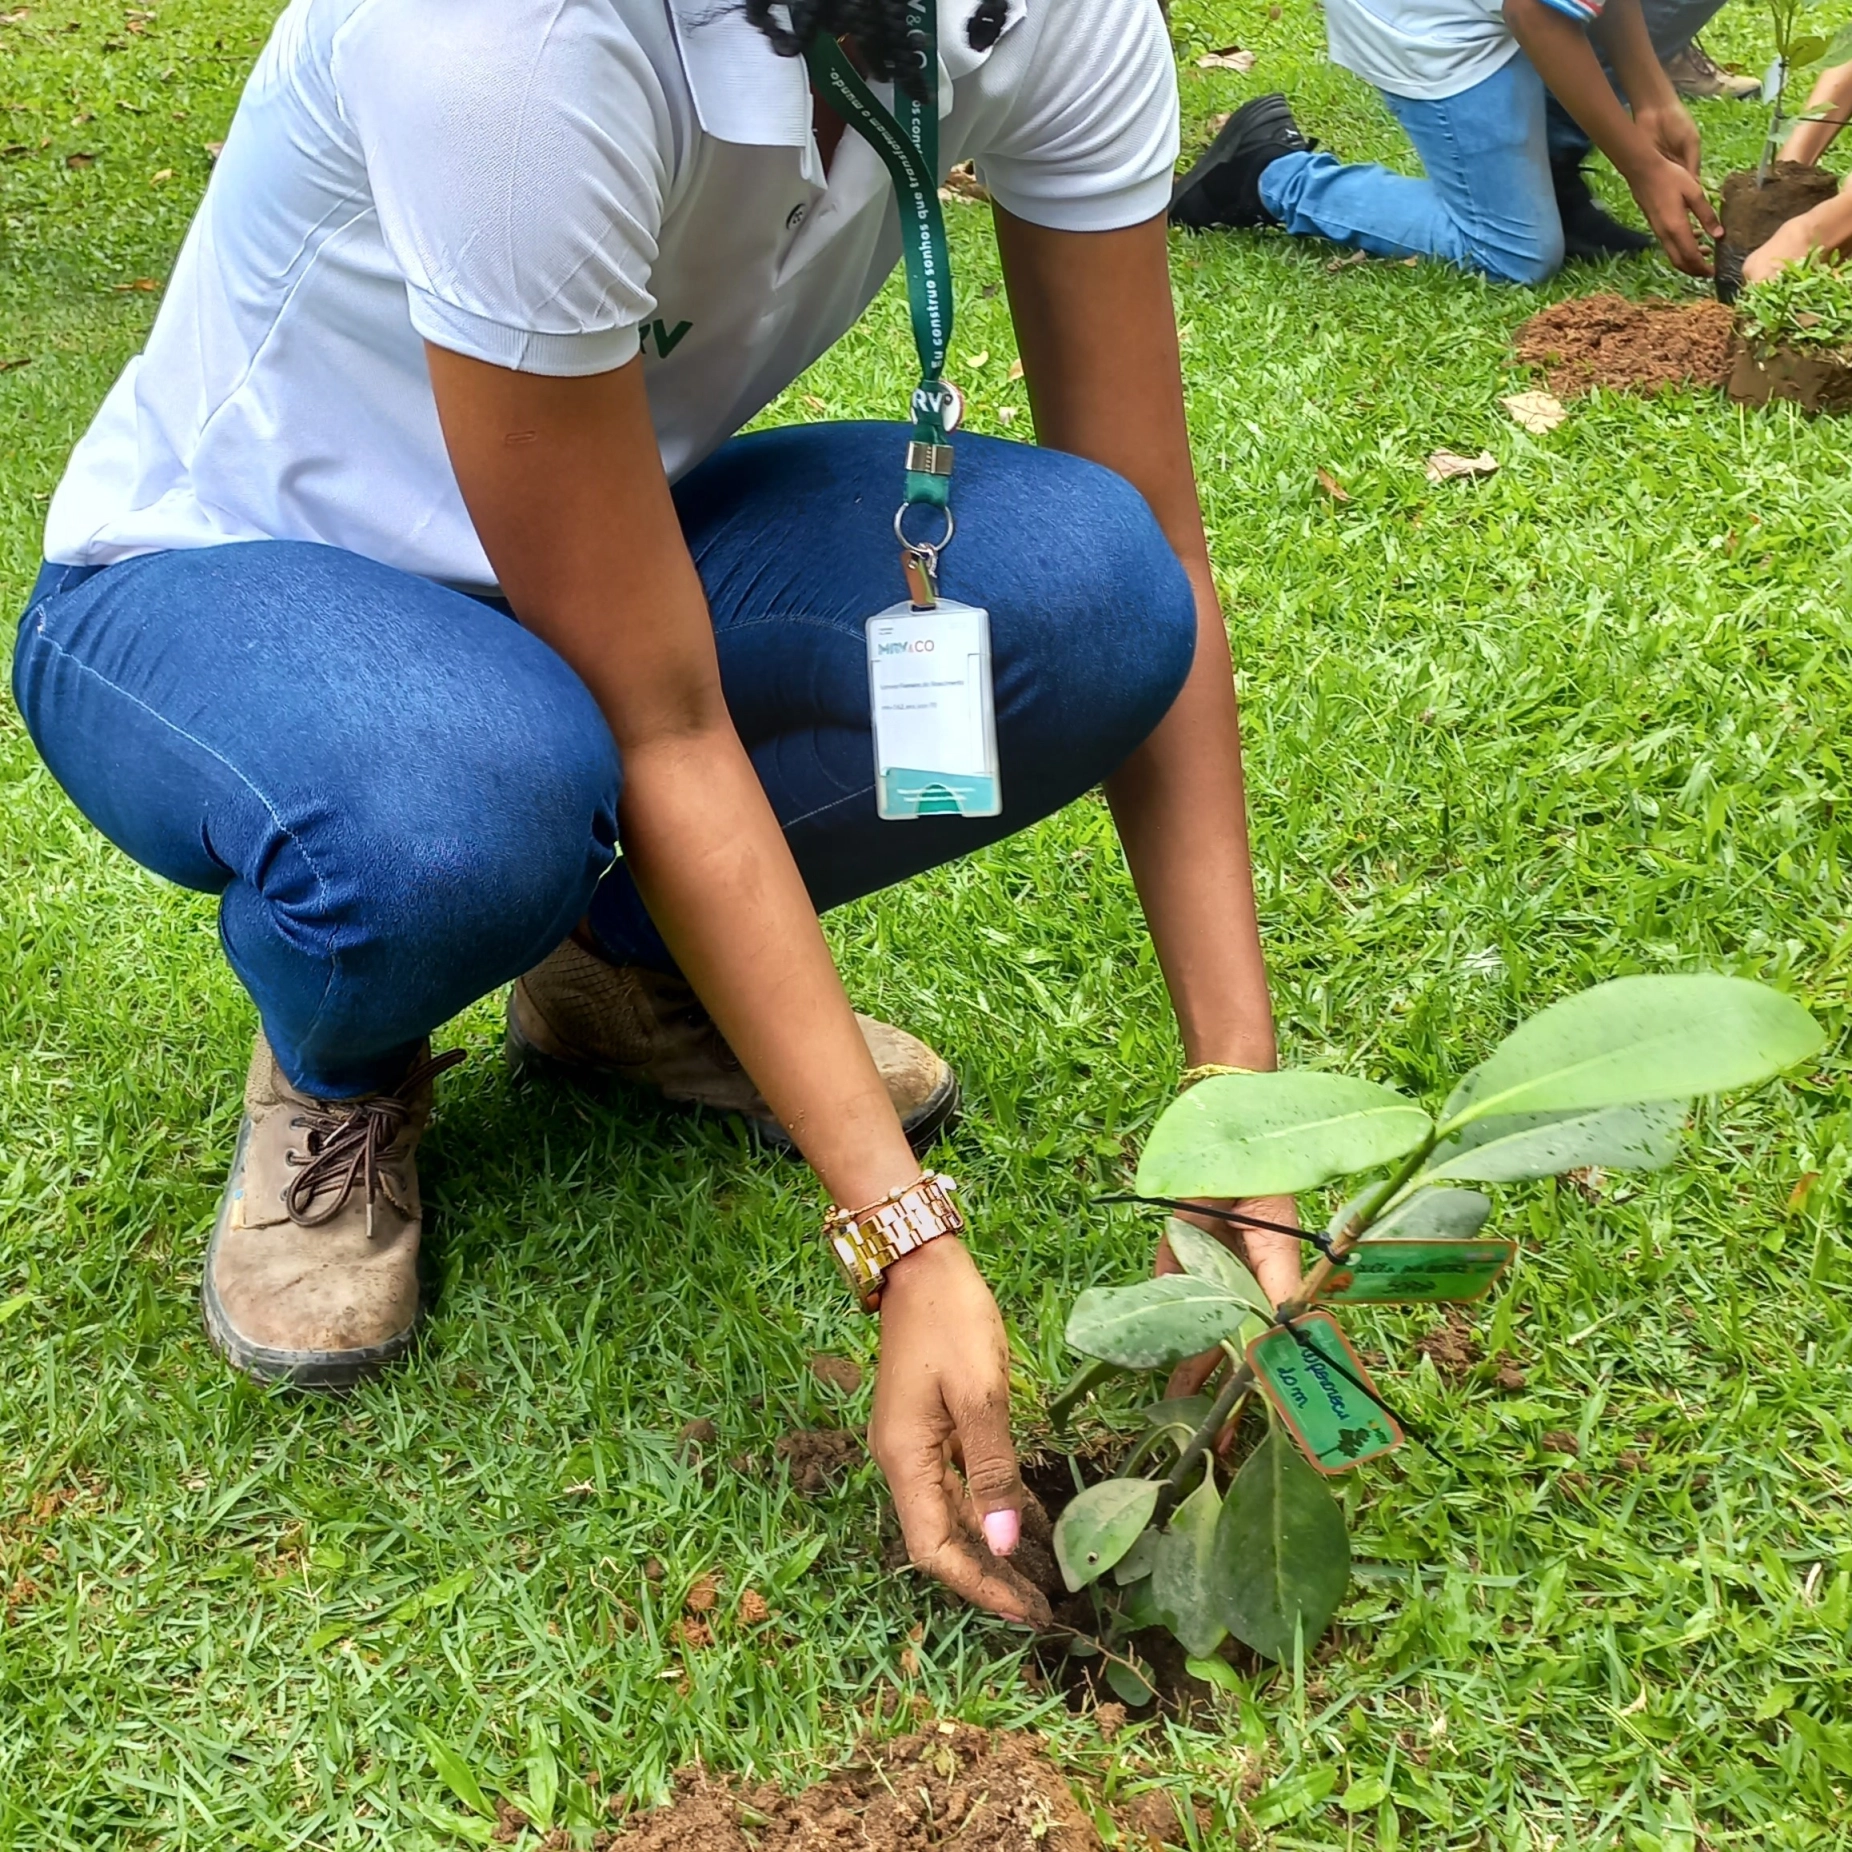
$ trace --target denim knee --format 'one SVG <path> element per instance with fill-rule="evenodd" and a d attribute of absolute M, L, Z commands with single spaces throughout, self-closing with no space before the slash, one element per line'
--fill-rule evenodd
<path fill-rule="evenodd" d="M 1035 498 L 1042 522 L 1057 529 L 1037 549 L 1043 581 L 1035 587 L 1031 611 L 1015 611 L 1015 642 L 1033 662 L 999 665 L 999 704 L 1008 704 L 1011 671 L 1027 670 L 1045 720 L 1059 730 L 1063 752 L 1079 750 L 1100 761 L 1094 777 L 1102 777 L 1148 736 L 1170 709 L 1189 674 L 1196 643 L 1195 599 L 1188 577 L 1150 507 L 1135 487 L 1102 465 L 1061 453 L 1041 450 Z"/>

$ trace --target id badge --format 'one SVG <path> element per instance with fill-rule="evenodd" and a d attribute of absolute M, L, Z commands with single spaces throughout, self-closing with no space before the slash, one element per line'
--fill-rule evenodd
<path fill-rule="evenodd" d="M 903 601 L 867 619 L 866 626 L 878 814 L 884 821 L 936 816 L 989 817 L 1002 813 L 987 611 L 943 599 L 925 610 Z"/>

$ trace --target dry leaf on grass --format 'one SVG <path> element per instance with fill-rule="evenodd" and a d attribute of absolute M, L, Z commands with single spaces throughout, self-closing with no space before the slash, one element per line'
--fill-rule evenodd
<path fill-rule="evenodd" d="M 1024 363 L 1019 357 L 1012 361 L 1007 377 L 1010 382 L 1020 381 L 1024 376 Z"/>
<path fill-rule="evenodd" d="M 1534 435 L 1546 434 L 1564 422 L 1568 415 L 1566 407 L 1549 392 L 1527 391 L 1502 397 L 1500 402 L 1515 422 Z"/>
<path fill-rule="evenodd" d="M 1348 502 L 1351 498 L 1349 493 L 1332 473 L 1321 467 L 1316 470 L 1316 479 L 1321 489 L 1332 499 L 1339 502 Z"/>
<path fill-rule="evenodd" d="M 1253 69 L 1257 60 L 1255 52 L 1236 46 L 1230 46 L 1201 55 L 1197 61 L 1197 68 L 1209 70 L 1229 70 L 1239 73 L 1245 73 Z"/>
<path fill-rule="evenodd" d="M 1333 273 L 1365 263 L 1368 259 L 1368 252 L 1357 250 L 1328 261 L 1325 266 L 1326 271 Z"/>
<path fill-rule="evenodd" d="M 978 353 L 964 356 L 964 364 L 969 370 L 980 371 L 988 365 L 991 357 L 989 351 L 986 349 Z"/>
<path fill-rule="evenodd" d="M 1437 483 L 1453 479 L 1489 475 L 1499 468 L 1498 460 L 1488 451 L 1482 451 L 1478 456 L 1469 458 L 1446 450 L 1438 450 L 1429 456 L 1426 462 L 1426 474 L 1429 481 Z"/>
<path fill-rule="evenodd" d="M 31 357 L 6 357 L 0 359 L 0 373 L 8 372 L 31 364 Z"/>

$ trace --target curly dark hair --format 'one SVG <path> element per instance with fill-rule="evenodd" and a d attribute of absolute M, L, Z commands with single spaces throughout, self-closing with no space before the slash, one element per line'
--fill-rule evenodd
<path fill-rule="evenodd" d="M 784 0 L 791 23 L 788 29 L 771 15 L 774 0 L 744 0 L 747 17 L 783 56 L 800 56 L 818 36 L 854 38 L 868 72 L 878 79 L 890 80 L 912 95 L 921 94 L 918 49 L 910 42 L 906 20 L 906 0 Z M 998 37 L 1006 16 L 1006 0 L 981 0 L 969 23 L 968 33 L 974 49 L 985 50 Z"/>

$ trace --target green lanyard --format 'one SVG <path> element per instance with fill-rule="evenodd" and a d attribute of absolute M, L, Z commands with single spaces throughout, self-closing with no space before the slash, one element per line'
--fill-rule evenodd
<path fill-rule="evenodd" d="M 895 85 L 896 113 L 882 107 L 838 43 L 828 38 L 815 39 L 805 53 L 813 80 L 848 125 L 854 127 L 886 164 L 896 192 L 913 332 L 922 378 L 911 399 L 913 429 L 907 452 L 904 500 L 894 519 L 916 605 L 935 602 L 936 559 L 953 534 L 948 488 L 954 453 L 948 437 L 962 414 L 962 396 L 942 377 L 953 326 L 953 299 L 948 249 L 937 186 L 939 112 L 936 0 L 907 0 L 908 43 L 921 59 L 922 94 L 916 97 Z M 944 532 L 936 542 L 909 539 L 903 524 L 908 508 L 921 503 L 944 511 Z"/>

